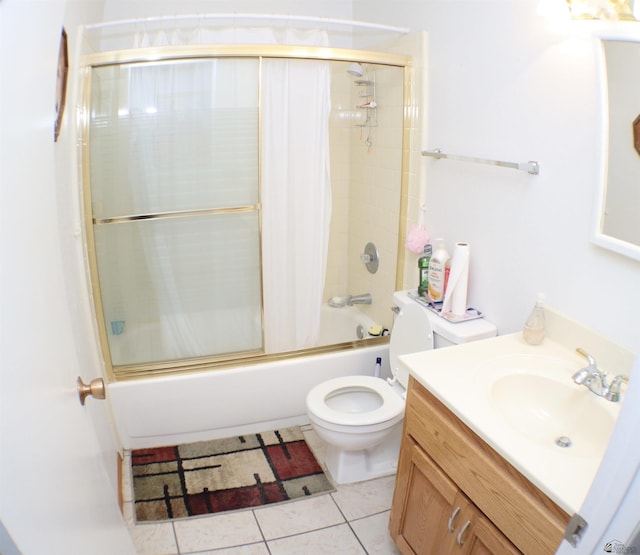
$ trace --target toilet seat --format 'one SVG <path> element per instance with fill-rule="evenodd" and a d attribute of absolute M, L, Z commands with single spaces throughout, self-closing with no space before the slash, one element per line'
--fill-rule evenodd
<path fill-rule="evenodd" d="M 309 411 L 315 416 L 329 423 L 347 426 L 363 426 L 378 424 L 402 417 L 404 413 L 405 402 L 384 380 L 371 376 L 362 376 L 356 375 L 336 378 L 328 380 L 314 387 L 309 393 L 306 400 Z M 345 393 L 352 391 L 368 391 L 381 397 L 381 405 L 375 409 L 361 412 L 350 412 L 335 410 L 327 405 L 326 400 L 332 395 L 339 394 L 342 389 Z"/>
<path fill-rule="evenodd" d="M 389 350 L 390 367 L 393 376 L 406 390 L 409 380 L 409 372 L 407 367 L 400 363 L 399 356 L 433 349 L 434 344 L 431 323 L 426 309 L 413 302 L 403 307 L 397 317 L 392 329 Z"/>

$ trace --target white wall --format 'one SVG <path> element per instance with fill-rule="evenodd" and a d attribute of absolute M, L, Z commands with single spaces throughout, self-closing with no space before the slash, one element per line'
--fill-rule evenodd
<path fill-rule="evenodd" d="M 271 0 L 267 6 L 263 0 L 117 0 L 105 0 L 104 20 L 114 20 L 178 14 L 215 13 L 249 13 L 310 15 L 337 18 L 351 18 L 351 2 L 347 0 L 322 0 L 321 2 L 305 0 Z"/>
<path fill-rule="evenodd" d="M 427 176 L 428 224 L 433 237 L 443 236 L 451 250 L 457 241 L 468 241 L 472 247 L 470 301 L 498 325 L 500 334 L 520 329 L 539 290 L 546 294 L 549 305 L 636 351 L 640 346 L 635 319 L 640 310 L 640 263 L 591 245 L 589 239 L 602 157 L 599 100 L 594 46 L 591 41 L 552 33 L 547 20 L 536 14 L 537 0 L 464 1 L 354 0 L 354 18 L 427 30 L 429 54 L 429 94 L 428 135 L 423 148 L 440 148 L 450 153 L 514 161 L 538 160 L 542 166 L 539 177 L 508 169 L 426 159 L 422 164 Z"/>

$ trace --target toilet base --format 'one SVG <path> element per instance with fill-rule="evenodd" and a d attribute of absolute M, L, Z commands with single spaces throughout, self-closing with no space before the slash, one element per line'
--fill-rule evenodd
<path fill-rule="evenodd" d="M 402 421 L 399 421 L 382 443 L 367 450 L 350 451 L 342 450 L 332 445 L 327 445 L 325 460 L 325 465 L 334 482 L 338 484 L 344 484 L 358 482 L 396 473 L 402 433 Z"/>

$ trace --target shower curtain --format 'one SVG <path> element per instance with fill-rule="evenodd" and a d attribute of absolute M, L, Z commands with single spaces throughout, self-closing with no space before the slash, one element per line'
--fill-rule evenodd
<path fill-rule="evenodd" d="M 263 65 L 262 201 L 263 205 L 263 274 L 265 329 L 265 345 L 267 352 L 282 352 L 314 346 L 318 336 L 328 248 L 331 212 L 331 195 L 329 165 L 330 68 L 328 62 L 297 60 L 264 60 Z"/>

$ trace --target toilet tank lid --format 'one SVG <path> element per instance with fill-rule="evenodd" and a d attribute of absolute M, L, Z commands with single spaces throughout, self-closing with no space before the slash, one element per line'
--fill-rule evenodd
<path fill-rule="evenodd" d="M 461 344 L 482 339 L 493 337 L 497 335 L 497 329 L 496 325 L 484 318 L 455 323 L 449 321 L 439 316 L 435 313 L 414 300 L 408 295 L 409 290 L 395 292 L 393 296 L 396 306 L 401 308 L 411 303 L 421 307 L 428 315 L 430 320 L 433 333 L 442 337 L 455 344 Z"/>

